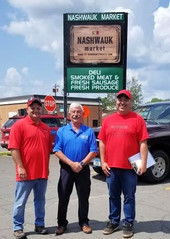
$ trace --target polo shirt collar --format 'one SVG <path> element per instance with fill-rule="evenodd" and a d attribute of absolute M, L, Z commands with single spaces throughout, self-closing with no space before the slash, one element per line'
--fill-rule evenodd
<path fill-rule="evenodd" d="M 75 132 L 75 131 L 72 126 L 71 121 L 68 125 L 68 126 L 70 130 L 71 131 Z M 83 124 L 81 123 L 79 130 L 77 133 L 82 133 L 83 132 L 82 128 L 83 130 Z"/>
<path fill-rule="evenodd" d="M 34 124 L 36 123 L 31 119 L 29 115 L 27 115 L 26 117 L 26 121 L 27 120 L 29 124 L 39 125 L 42 124 L 41 119 L 38 124 Z"/>

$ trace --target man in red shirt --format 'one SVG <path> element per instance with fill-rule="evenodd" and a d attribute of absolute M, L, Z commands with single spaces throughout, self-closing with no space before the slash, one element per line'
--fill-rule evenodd
<path fill-rule="evenodd" d="M 40 116 L 42 111 L 42 105 L 41 101 L 37 98 L 29 98 L 27 105 L 27 111 L 28 115 L 24 118 L 16 122 L 12 127 L 10 133 L 9 145 L 8 147 L 12 154 L 12 157 L 15 163 L 16 167 L 16 181 L 15 200 L 13 212 L 13 224 L 14 236 L 18 239 L 27 238 L 23 231 L 24 219 L 25 208 L 27 200 L 32 190 L 33 190 L 34 196 L 35 222 L 35 232 L 42 234 L 46 234 L 49 232 L 44 228 L 45 206 L 45 195 L 47 186 L 47 182 L 49 171 L 49 158 L 52 146 L 49 127 L 40 120 Z"/>
<path fill-rule="evenodd" d="M 149 137 L 144 119 L 139 115 L 131 110 L 132 104 L 132 98 L 131 93 L 127 90 L 122 90 L 118 92 L 116 102 L 117 112 L 105 118 L 100 131 L 98 137 L 100 141 L 99 144 L 101 160 L 102 169 L 106 175 L 106 181 L 108 186 L 109 194 L 109 202 L 110 208 L 109 221 L 106 227 L 102 233 L 106 235 L 110 234 L 119 229 L 119 226 L 121 214 L 121 194 L 123 191 L 124 199 L 123 208 L 125 217 L 123 220 L 123 237 L 128 238 L 133 236 L 133 224 L 135 217 L 135 196 L 137 181 L 137 176 L 135 172 L 132 168 L 128 160 L 129 157 L 139 152 L 140 152 L 142 161 L 141 166 L 138 171 L 138 174 L 142 174 L 146 171 L 147 155 L 148 153 L 147 140 Z"/>

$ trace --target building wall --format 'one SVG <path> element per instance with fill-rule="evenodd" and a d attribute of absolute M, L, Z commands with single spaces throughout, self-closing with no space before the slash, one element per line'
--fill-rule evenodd
<path fill-rule="evenodd" d="M 27 105 L 26 103 L 20 104 L 22 103 L 17 103 L 19 104 L 15 104 L 1 105 L 0 108 L 0 127 L 2 127 L 9 117 L 10 117 L 17 114 L 20 109 L 26 109 Z M 85 118 L 83 119 L 83 123 L 91 127 L 95 127 L 99 125 L 94 125 L 96 122 L 101 123 L 101 111 L 100 106 L 96 105 L 88 105 L 86 104 L 90 112 L 90 113 L 87 118 Z M 55 112 L 59 115 L 63 115 L 62 104 L 58 103 L 56 103 L 56 110 Z M 43 106 L 43 114 L 44 114 L 48 113 Z M 69 105 L 68 106 L 69 108 Z"/>
<path fill-rule="evenodd" d="M 88 117 L 83 119 L 83 123 L 91 127 L 95 127 L 96 126 L 92 123 L 94 123 L 94 119 L 95 120 L 99 121 L 99 113 L 98 106 L 92 106 L 86 105 L 90 111 L 90 113 Z M 100 117 L 101 119 L 101 114 Z"/>
<path fill-rule="evenodd" d="M 11 104 L 7 105 L 4 105 L 0 106 L 0 126 L 2 127 L 5 122 L 6 122 L 9 117 L 14 115 L 17 114 L 18 114 L 18 110 L 26 107 L 26 104 Z M 11 114 L 14 113 L 13 115 Z"/>

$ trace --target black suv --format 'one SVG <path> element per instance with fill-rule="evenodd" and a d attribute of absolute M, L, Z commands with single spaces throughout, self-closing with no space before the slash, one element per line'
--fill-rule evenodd
<path fill-rule="evenodd" d="M 147 172 L 141 176 L 142 180 L 152 183 L 159 183 L 167 178 L 170 172 L 170 101 L 165 101 L 163 102 L 150 103 L 139 106 L 135 111 L 141 115 L 145 119 L 147 126 L 148 132 L 150 137 L 148 141 L 148 145 L 149 149 L 153 156 L 156 162 L 156 164 L 147 170 Z M 99 156 L 93 160 L 93 167 L 96 172 L 102 173 L 102 169 L 101 169 Z M 94 129 L 97 138 L 100 128 Z"/>

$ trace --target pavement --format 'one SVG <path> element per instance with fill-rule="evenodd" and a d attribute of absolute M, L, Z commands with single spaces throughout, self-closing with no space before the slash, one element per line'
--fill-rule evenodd
<path fill-rule="evenodd" d="M 170 178 L 163 183 L 156 185 L 149 185 L 139 181 L 137 189 L 136 200 L 137 208 L 136 213 L 135 230 L 134 239 L 170 239 Z M 78 218 L 77 214 L 77 197 L 75 189 L 73 191 L 70 200 L 68 211 L 68 217 L 69 223 L 67 232 L 62 235 L 57 237 L 64 239 L 101 239 L 105 238 L 110 239 L 122 239 L 122 229 L 110 235 L 105 236 L 102 233 L 103 228 L 105 227 L 108 220 L 108 194 L 104 176 L 99 175 L 94 172 L 91 167 L 91 177 L 92 185 L 90 199 L 90 212 L 89 210 L 90 225 L 93 230 L 93 234 L 84 234 L 80 229 L 77 218 Z M 50 232 L 49 235 L 39 235 L 34 232 L 34 219 L 33 198 L 32 193 L 28 200 L 25 213 L 25 219 L 24 230 L 26 233 L 28 239 L 39 239 L 43 238 L 45 239 L 56 238 L 54 234 L 57 223 L 56 217 L 58 200 L 57 191 L 57 186 L 59 175 L 59 166 L 57 158 L 53 155 L 51 155 L 50 162 L 50 174 L 48 182 L 48 187 L 46 197 L 46 226 Z M 10 239 L 14 238 L 12 228 L 12 212 L 14 199 L 15 179 L 15 169 L 13 161 L 11 157 L 0 156 L 0 214 L 0 239 Z"/>

